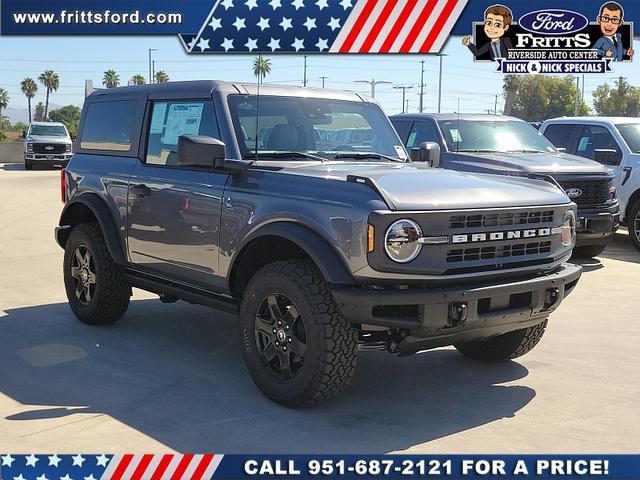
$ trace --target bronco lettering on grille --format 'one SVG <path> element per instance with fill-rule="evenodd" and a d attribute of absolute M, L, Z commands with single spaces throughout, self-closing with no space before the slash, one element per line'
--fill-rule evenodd
<path fill-rule="evenodd" d="M 531 238 L 546 237 L 560 232 L 555 229 L 549 228 L 543 228 L 539 229 L 515 230 L 485 233 L 459 234 L 451 236 L 451 243 L 455 244 L 468 243 L 488 242 L 493 241 L 509 240 L 525 238 Z"/>

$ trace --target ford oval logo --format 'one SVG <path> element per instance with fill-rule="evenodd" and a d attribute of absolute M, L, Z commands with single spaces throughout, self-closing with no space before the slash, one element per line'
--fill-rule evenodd
<path fill-rule="evenodd" d="M 50 151 L 54 150 L 54 147 L 53 146 L 47 146 L 44 148 L 48 151 Z"/>
<path fill-rule="evenodd" d="M 577 188 L 569 188 L 571 189 L 567 189 L 566 192 L 567 196 L 572 199 L 575 198 L 581 197 L 583 193 L 581 189 Z"/>
<path fill-rule="evenodd" d="M 545 35 L 565 35 L 580 31 L 589 25 L 589 19 L 580 13 L 572 11 L 560 9 L 547 9 L 543 10 L 539 10 L 528 13 L 519 18 L 518 25 L 529 32 Z"/>

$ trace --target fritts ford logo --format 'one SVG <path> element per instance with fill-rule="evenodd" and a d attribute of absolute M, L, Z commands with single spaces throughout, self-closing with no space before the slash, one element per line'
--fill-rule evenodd
<path fill-rule="evenodd" d="M 474 22 L 472 35 L 463 37 L 462 43 L 469 48 L 476 61 L 493 61 L 498 63 L 497 71 L 510 74 L 524 73 L 539 74 L 600 74 L 612 71 L 612 62 L 631 61 L 633 57 L 633 22 L 624 22 L 624 10 L 622 5 L 616 2 L 607 2 L 594 12 L 592 21 L 581 13 L 569 10 L 552 8 L 524 13 L 516 22 L 511 9 L 503 5 L 494 5 L 486 9 L 483 22 Z"/>

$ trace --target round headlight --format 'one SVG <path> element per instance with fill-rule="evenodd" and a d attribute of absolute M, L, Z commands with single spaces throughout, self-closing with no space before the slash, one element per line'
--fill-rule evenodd
<path fill-rule="evenodd" d="M 413 220 L 404 219 L 395 222 L 388 228 L 385 237 L 385 250 L 388 256 L 393 260 L 399 263 L 406 263 L 412 261 L 419 254 L 422 245 L 418 242 L 422 234 L 420 227 Z"/>
<path fill-rule="evenodd" d="M 573 211 L 570 210 L 564 213 L 562 226 L 561 241 L 564 246 L 571 246 L 575 242 L 576 232 L 576 217 Z"/>

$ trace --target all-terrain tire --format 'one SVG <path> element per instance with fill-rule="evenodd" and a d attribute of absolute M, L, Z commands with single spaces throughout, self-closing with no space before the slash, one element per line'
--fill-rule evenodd
<path fill-rule="evenodd" d="M 588 259 L 596 257 L 603 253 L 607 246 L 607 244 L 599 244 L 595 245 L 591 245 L 576 247 L 574 248 L 572 256 L 575 258 L 581 258 Z"/>
<path fill-rule="evenodd" d="M 627 223 L 628 225 L 629 236 L 632 243 L 635 248 L 640 251 L 640 224 L 636 229 L 636 221 L 640 222 L 640 200 L 637 200 L 631 208 L 629 212 L 628 221 Z"/>
<path fill-rule="evenodd" d="M 547 319 L 538 324 L 527 328 L 514 331 L 481 341 L 474 341 L 454 345 L 459 352 L 468 357 L 477 360 L 488 362 L 499 362 L 514 359 L 526 354 L 534 348 L 540 341 L 545 331 L 547 324 Z"/>
<path fill-rule="evenodd" d="M 33 164 L 30 162 L 26 160 L 25 159 L 24 166 L 25 170 L 32 170 L 33 168 Z"/>
<path fill-rule="evenodd" d="M 244 359 L 252 379 L 265 396 L 278 403 L 288 407 L 303 407 L 313 405 L 330 399 L 347 387 L 354 373 L 357 359 L 357 331 L 340 313 L 324 278 L 312 262 L 304 260 L 286 260 L 268 264 L 253 275 L 243 293 L 240 309 L 240 337 Z M 306 340 L 306 352 L 298 371 L 290 378 L 282 378 L 275 374 L 260 350 L 257 338 L 256 325 L 259 308 L 272 295 L 285 296 L 294 304 L 302 319 Z"/>
<path fill-rule="evenodd" d="M 119 320 L 127 310 L 132 292 L 130 284 L 123 275 L 122 268 L 114 262 L 106 246 L 101 229 L 97 223 L 84 223 L 75 227 L 70 234 L 66 244 L 63 264 L 65 288 L 70 306 L 76 317 L 85 324 L 97 325 L 112 324 Z M 94 292 L 90 301 L 83 303 L 76 295 L 77 284 L 75 279 L 72 275 L 72 258 L 79 246 L 89 251 L 95 271 L 95 283 Z"/>

